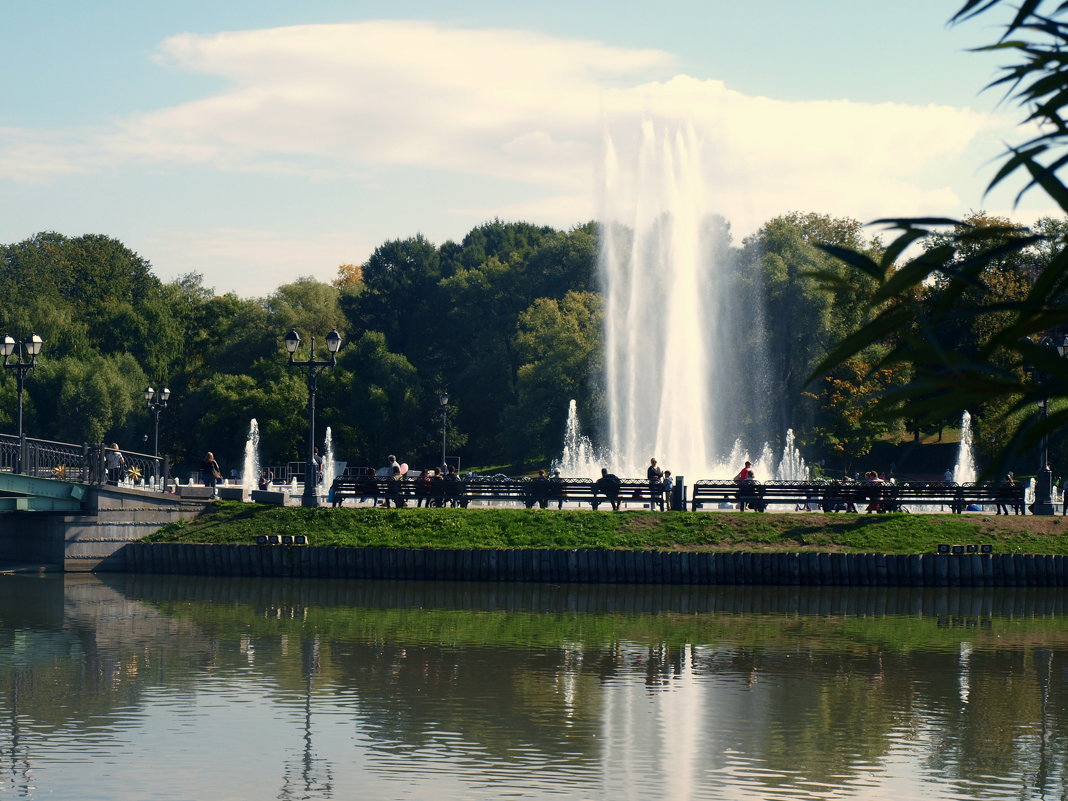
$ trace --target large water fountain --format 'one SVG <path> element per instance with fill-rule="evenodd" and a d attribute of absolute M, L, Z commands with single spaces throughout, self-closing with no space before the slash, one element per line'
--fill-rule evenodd
<path fill-rule="evenodd" d="M 261 470 L 259 450 L 260 446 L 260 433 L 257 419 L 251 418 L 244 451 L 241 478 L 242 485 L 249 491 L 257 488 Z"/>
<path fill-rule="evenodd" d="M 323 476 L 323 488 L 330 488 L 335 478 L 342 472 L 336 458 L 331 426 L 327 426 L 325 430 L 324 441 Z"/>
<path fill-rule="evenodd" d="M 565 451 L 559 465 L 565 475 L 597 475 L 602 464 L 621 475 L 640 476 L 653 456 L 666 468 L 691 479 L 735 476 L 746 459 L 753 461 L 757 479 L 800 479 L 808 475 L 788 431 L 780 457 L 767 444 L 775 432 L 761 429 L 759 407 L 772 405 L 763 380 L 766 368 L 759 304 L 745 300 L 745 282 L 728 256 L 729 229 L 714 207 L 708 191 L 713 182 L 704 165 L 709 146 L 691 126 L 645 123 L 635 132 L 606 135 L 602 209 L 603 238 L 599 269 L 605 306 L 605 386 L 607 418 L 605 443 L 598 449 L 582 437 L 572 402 Z"/>
<path fill-rule="evenodd" d="M 975 482 L 977 474 L 972 445 L 972 437 L 971 416 L 969 412 L 965 410 L 962 415 L 959 445 L 957 459 L 953 472 L 953 481 L 959 484 L 967 482 Z"/>

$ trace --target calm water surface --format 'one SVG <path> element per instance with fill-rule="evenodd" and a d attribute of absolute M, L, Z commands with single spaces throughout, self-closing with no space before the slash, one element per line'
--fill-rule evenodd
<path fill-rule="evenodd" d="M 71 799 L 643 799 L 1064 799 L 1068 777 L 1068 605 L 1056 591 L 779 590 L 760 588 L 569 587 L 80 576 L 39 578 L 2 576 L 0 591 L 0 797 Z"/>

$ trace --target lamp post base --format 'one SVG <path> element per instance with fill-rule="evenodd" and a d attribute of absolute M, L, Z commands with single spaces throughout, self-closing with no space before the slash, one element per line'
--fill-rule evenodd
<path fill-rule="evenodd" d="M 321 507 L 319 495 L 313 491 L 310 494 L 306 489 L 301 498 L 301 506 L 307 508 Z"/>
<path fill-rule="evenodd" d="M 1052 499 L 1052 471 L 1047 467 L 1040 470 L 1036 476 L 1035 495 L 1035 500 L 1030 509 L 1033 515 L 1054 515 L 1056 511 Z"/>

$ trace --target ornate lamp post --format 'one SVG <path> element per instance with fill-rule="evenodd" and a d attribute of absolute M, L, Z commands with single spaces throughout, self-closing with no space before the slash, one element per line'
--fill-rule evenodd
<path fill-rule="evenodd" d="M 443 390 L 439 396 L 439 401 L 442 411 L 443 422 L 442 443 L 442 458 L 441 463 L 443 471 L 446 469 L 446 443 L 447 421 L 447 409 L 449 398 L 447 390 Z"/>
<path fill-rule="evenodd" d="M 154 414 L 154 456 L 158 457 L 158 431 L 160 415 L 163 409 L 167 407 L 167 402 L 170 395 L 170 389 L 165 387 L 157 393 L 153 387 L 149 386 L 144 391 L 144 396 L 148 409 Z"/>
<path fill-rule="evenodd" d="M 25 450 L 25 444 L 23 428 L 23 399 L 25 376 L 36 367 L 36 359 L 43 345 L 43 339 L 36 334 L 32 334 L 23 341 L 18 343 L 9 335 L 5 334 L 0 341 L 0 351 L 4 358 L 4 368 L 16 370 L 18 403 L 17 424 L 19 443 L 19 455 L 16 471 L 22 473 Z M 14 361 L 9 361 L 14 355 L 17 347 L 18 354 Z M 29 361 L 24 360 L 24 356 L 29 356 Z"/>
<path fill-rule="evenodd" d="M 1049 465 L 1048 450 L 1048 434 L 1043 434 L 1041 444 L 1041 462 L 1036 479 L 1034 503 L 1030 509 L 1034 515 L 1054 515 L 1055 510 L 1052 500 L 1052 472 Z M 1061 358 L 1068 358 L 1068 335 L 1064 335 L 1059 342 L 1050 337 L 1044 337 L 1039 344 L 1054 352 Z M 1050 378 L 1048 374 L 1034 367 L 1024 367 L 1025 371 L 1041 384 L 1046 385 Z M 1048 415 L 1049 397 L 1048 392 L 1040 403 L 1043 421 Z"/>
<path fill-rule="evenodd" d="M 316 487 L 317 469 L 314 457 L 315 429 L 315 400 L 318 374 L 327 367 L 336 365 L 336 355 L 341 345 L 341 337 L 336 328 L 326 335 L 326 344 L 331 357 L 325 361 L 315 359 L 315 338 L 311 337 L 310 358 L 303 361 L 295 360 L 294 356 L 300 346 L 301 338 L 294 328 L 285 337 L 285 343 L 289 356 L 289 366 L 305 368 L 309 393 L 308 412 L 308 428 L 307 459 L 305 463 L 304 486 L 301 506 L 306 507 L 319 507 L 319 499 Z"/>

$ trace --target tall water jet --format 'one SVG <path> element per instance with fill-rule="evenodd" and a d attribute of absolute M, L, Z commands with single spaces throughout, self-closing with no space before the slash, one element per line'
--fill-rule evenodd
<path fill-rule="evenodd" d="M 331 427 L 327 426 L 325 431 L 324 442 L 323 473 L 323 486 L 328 489 L 332 486 L 334 480 L 337 476 L 337 466 L 332 438 L 332 432 Z"/>
<path fill-rule="evenodd" d="M 241 479 L 243 485 L 247 490 L 256 489 L 261 472 L 259 449 L 260 445 L 260 433 L 257 419 L 251 418 L 245 446 Z"/>
<path fill-rule="evenodd" d="M 613 460 L 606 454 L 597 452 L 591 440 L 582 432 L 577 412 L 577 403 L 575 399 L 570 399 L 564 438 L 563 452 L 560 459 L 553 462 L 554 469 L 560 470 L 564 477 L 597 477 L 601 466 L 606 466 L 614 470 Z"/>
<path fill-rule="evenodd" d="M 967 482 L 975 482 L 977 473 L 972 448 L 971 414 L 966 410 L 962 413 L 960 438 L 956 463 L 953 472 L 953 481 L 959 484 Z"/>
<path fill-rule="evenodd" d="M 613 456 L 619 474 L 636 475 L 655 455 L 663 466 L 692 478 L 734 476 L 746 459 L 754 462 L 758 479 L 806 477 L 807 473 L 789 438 L 790 455 L 777 461 L 768 445 L 751 457 L 742 437 L 753 443 L 768 443 L 771 432 L 763 428 L 761 408 L 772 406 L 764 379 L 766 363 L 758 301 L 728 255 L 730 239 L 727 222 L 715 214 L 706 187 L 713 185 L 703 161 L 709 146 L 690 125 L 661 126 L 646 120 L 636 138 L 630 130 L 606 137 L 602 209 L 603 232 L 599 268 L 605 307 L 605 371 L 607 414 L 607 452 Z M 780 467 L 791 471 L 789 476 L 779 475 Z"/>

